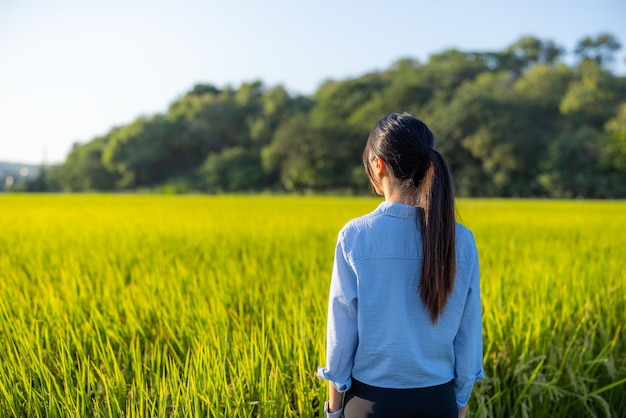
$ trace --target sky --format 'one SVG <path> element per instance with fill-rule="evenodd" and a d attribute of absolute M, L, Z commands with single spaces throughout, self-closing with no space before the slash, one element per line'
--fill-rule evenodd
<path fill-rule="evenodd" d="M 553 41 L 570 52 L 581 38 L 610 32 L 624 45 L 611 68 L 616 74 L 626 75 L 626 1 L 529 0 L 525 2 L 509 2 L 500 0 L 454 1 L 388 0 L 246 1 L 242 0 L 212 1 L 111 0 L 94 2 L 67 0 L 0 0 L 0 161 L 35 164 L 63 162 L 74 143 L 85 143 L 117 126 L 128 124 L 138 117 L 166 112 L 169 105 L 198 83 L 237 87 L 244 82 L 260 80 L 268 87 L 280 84 L 293 94 L 312 94 L 325 79 L 342 80 L 385 69 L 400 58 L 413 58 L 426 63 L 430 55 L 452 48 L 468 51 L 500 51 L 526 35 Z M 572 65 L 573 56 L 567 54 L 563 59 Z"/>

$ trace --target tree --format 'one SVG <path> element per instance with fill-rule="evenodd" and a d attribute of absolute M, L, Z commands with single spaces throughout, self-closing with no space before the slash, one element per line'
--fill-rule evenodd
<path fill-rule="evenodd" d="M 311 125 L 305 115 L 299 114 L 279 126 L 275 132 L 271 143 L 262 150 L 262 166 L 270 178 L 277 178 L 284 189 L 290 191 L 295 191 L 316 186 L 322 180 L 316 174 L 314 165 L 310 157 L 315 153 L 319 152 L 319 148 L 316 144 L 317 132 Z"/>
<path fill-rule="evenodd" d="M 472 82 L 468 82 L 458 89 L 458 93 L 444 112 L 450 115 L 445 122 L 448 126 L 442 128 L 445 133 L 446 144 L 442 148 L 442 153 L 450 158 L 456 174 L 463 173 L 467 165 L 473 160 L 480 163 L 481 172 L 479 176 L 475 169 L 471 171 L 475 180 L 469 191 L 472 195 L 481 194 L 492 196 L 532 196 L 539 187 L 536 181 L 539 171 L 539 163 L 544 155 L 547 139 L 542 125 L 534 122 L 532 108 L 516 94 L 513 88 L 514 81 L 508 72 L 482 74 Z M 463 157 L 466 152 L 470 153 L 472 160 Z"/>
<path fill-rule="evenodd" d="M 597 197 L 598 175 L 598 165 L 600 154 L 600 133 L 588 125 L 574 131 L 561 133 L 551 141 L 546 152 L 551 164 L 539 175 L 539 182 L 550 197 L 562 198 L 585 197 Z"/>
<path fill-rule="evenodd" d="M 511 61 L 508 61 L 508 69 L 516 69 L 520 72 L 523 70 L 527 70 L 538 64 L 550 66 L 554 65 L 557 61 L 564 53 L 564 49 L 553 42 L 549 40 L 544 41 L 532 36 L 526 36 L 521 38 L 504 51 L 503 56 L 505 56 Z"/>
<path fill-rule="evenodd" d="M 395 62 L 388 71 L 381 73 L 380 78 L 382 82 L 381 88 L 372 95 L 371 99 L 365 102 L 355 109 L 348 119 L 348 123 L 356 128 L 365 136 L 377 120 L 390 113 L 407 111 L 416 115 L 420 115 L 435 93 L 435 89 L 425 81 L 424 67 L 415 60 L 405 58 Z"/>
<path fill-rule="evenodd" d="M 216 94 L 212 93 L 198 94 L 189 94 L 172 104 L 169 109 L 167 115 L 168 120 L 181 126 L 180 140 L 185 143 L 191 154 L 198 158 L 193 165 L 199 166 L 210 152 L 218 152 L 225 148 L 239 145 L 247 142 L 248 128 L 245 121 L 246 113 L 236 101 L 235 97 L 236 91 L 227 89 Z"/>
<path fill-rule="evenodd" d="M 57 167 L 48 167 L 45 165 L 41 165 L 36 177 L 27 181 L 25 185 L 25 190 L 28 192 L 55 192 L 60 190 L 60 186 L 56 180 L 55 171 Z"/>
<path fill-rule="evenodd" d="M 52 176 L 62 189 L 75 192 L 81 191 L 110 190 L 114 190 L 119 179 L 118 174 L 108 168 L 103 162 L 103 153 L 107 145 L 110 140 L 110 136 L 118 130 L 114 128 L 106 135 L 97 137 L 90 141 L 84 144 L 75 143 L 67 157 L 65 162 L 59 167 L 51 172 Z"/>
<path fill-rule="evenodd" d="M 587 60 L 581 63 L 579 67 L 579 79 L 571 83 L 560 104 L 561 113 L 569 118 L 572 123 L 579 125 L 582 123 L 588 123 L 597 129 L 601 129 L 609 118 L 614 114 L 617 99 L 610 74 L 605 71 L 595 61 Z"/>
<path fill-rule="evenodd" d="M 309 98 L 302 96 L 291 97 L 283 86 L 276 86 L 263 92 L 260 98 L 260 108 L 254 119 L 250 124 L 250 139 L 253 145 L 259 149 L 269 144 L 275 131 L 280 124 L 298 113 L 305 113 L 309 111 L 313 103 Z"/>
<path fill-rule="evenodd" d="M 514 90 L 524 99 L 532 102 L 532 105 L 539 107 L 542 112 L 548 112 L 548 116 L 554 120 L 558 119 L 560 113 L 559 106 L 563 97 L 566 93 L 571 82 L 574 80 L 575 74 L 569 67 L 562 63 L 554 66 L 550 66 L 543 64 L 538 64 L 524 73 L 522 77 L 515 81 Z"/>
<path fill-rule="evenodd" d="M 617 170 L 626 173 L 626 102 L 622 102 L 618 108 L 616 116 L 607 122 L 605 126 L 605 130 L 607 138 L 607 145 L 603 151 L 605 164 L 609 167 Z M 626 180 L 623 185 L 626 189 Z"/>
<path fill-rule="evenodd" d="M 151 187 L 164 181 L 173 173 L 177 173 L 180 163 L 177 158 L 176 131 L 177 125 L 171 123 L 164 116 L 158 115 L 151 118 L 140 117 L 131 124 L 123 127 L 113 133 L 103 153 L 103 162 L 108 169 L 117 173 L 120 177 L 118 185 L 123 188 Z"/>
<path fill-rule="evenodd" d="M 387 86 L 387 82 L 377 73 L 371 73 L 356 79 L 343 81 L 328 81 L 322 84 L 315 94 L 314 99 L 315 103 L 310 112 L 310 119 L 313 124 L 317 126 L 344 125 L 357 110 L 366 104 L 383 91 Z"/>
<path fill-rule="evenodd" d="M 450 49 L 438 54 L 431 55 L 428 62 L 424 68 L 424 85 L 430 85 L 434 88 L 442 89 L 446 90 L 451 96 L 455 89 L 462 85 L 465 82 L 473 80 L 480 74 L 491 70 L 485 59 L 484 54 L 463 52 L 455 49 Z"/>
<path fill-rule="evenodd" d="M 186 94 L 188 95 L 201 96 L 206 94 L 215 95 L 219 94 L 220 93 L 220 89 L 211 84 L 197 84 Z"/>
<path fill-rule="evenodd" d="M 211 192 L 234 192 L 250 190 L 260 190 L 267 186 L 266 177 L 262 168 L 259 154 L 250 152 L 243 147 L 232 147 L 226 149 L 219 153 L 213 153 L 208 156 L 205 162 L 200 169 L 200 173 L 202 180 L 204 190 Z"/>
<path fill-rule="evenodd" d="M 614 35 L 607 33 L 602 33 L 594 37 L 587 36 L 578 42 L 574 52 L 581 62 L 587 60 L 591 60 L 595 62 L 599 65 L 604 65 L 613 61 L 614 59 L 614 53 L 621 48 L 621 45 Z"/>

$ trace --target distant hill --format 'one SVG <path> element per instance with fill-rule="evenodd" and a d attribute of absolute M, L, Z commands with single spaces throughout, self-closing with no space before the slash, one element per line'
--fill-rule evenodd
<path fill-rule="evenodd" d="M 40 165 L 24 164 L 16 163 L 0 162 L 0 185 L 4 185 L 7 178 L 11 177 L 15 183 L 21 180 L 28 180 L 36 178 L 38 174 L 41 167 Z"/>
<path fill-rule="evenodd" d="M 47 192 L 61 190 L 49 175 L 49 170 L 57 166 L 53 164 L 45 164 L 45 173 L 42 173 L 42 164 L 31 164 L 8 162 L 0 162 L 0 192 L 12 191 L 19 192 Z"/>

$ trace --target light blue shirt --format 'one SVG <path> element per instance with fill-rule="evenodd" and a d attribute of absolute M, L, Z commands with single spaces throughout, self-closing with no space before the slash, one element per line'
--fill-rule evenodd
<path fill-rule="evenodd" d="M 478 254 L 472 232 L 460 224 L 456 224 L 456 272 L 453 289 L 437 322 L 433 324 L 419 296 L 418 284 L 420 276 L 422 257 L 422 247 L 417 218 L 417 208 L 399 203 L 384 201 L 370 214 L 352 220 L 343 227 L 338 236 L 329 297 L 327 337 L 327 366 L 318 368 L 318 376 L 330 380 L 338 391 L 345 392 L 350 388 L 353 378 L 368 385 L 386 388 L 416 388 L 440 385 L 453 380 L 458 408 L 467 404 L 475 381 L 484 378 L 482 363 L 482 333 Z"/>

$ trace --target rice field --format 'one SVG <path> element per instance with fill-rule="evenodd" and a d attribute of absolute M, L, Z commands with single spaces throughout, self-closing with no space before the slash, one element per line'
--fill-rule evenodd
<path fill-rule="evenodd" d="M 1 195 L 0 204 L 0 417 L 321 417 L 327 384 L 315 376 L 316 366 L 324 363 L 326 303 L 334 245 L 338 230 L 349 219 L 374 209 L 381 200 L 374 198 L 334 197 L 98 195 Z M 626 417 L 626 202 L 572 201 L 462 200 L 458 203 L 460 220 L 474 231 L 480 254 L 482 277 L 485 381 L 476 384 L 470 404 L 470 417 Z"/>

